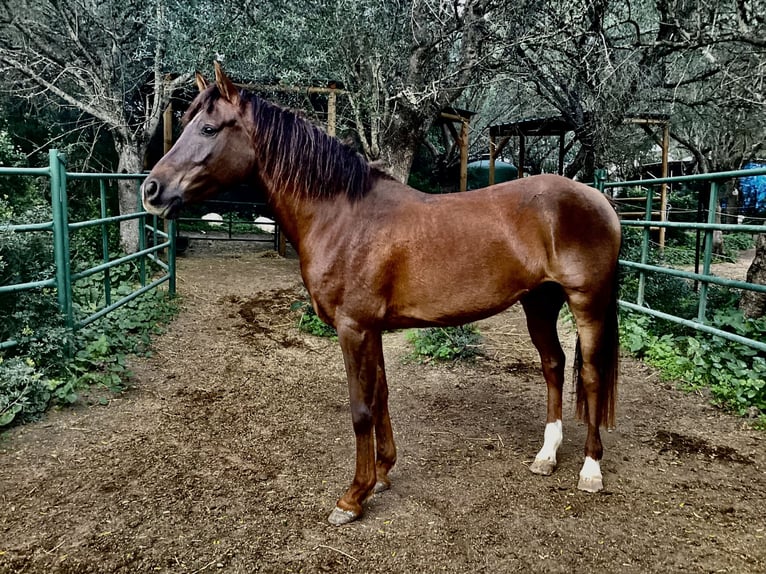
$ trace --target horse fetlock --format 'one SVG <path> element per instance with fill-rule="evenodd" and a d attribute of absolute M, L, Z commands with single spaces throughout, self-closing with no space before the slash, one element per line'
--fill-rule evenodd
<path fill-rule="evenodd" d="M 544 435 L 544 443 L 541 449 L 536 456 L 534 461 L 529 468 L 533 473 L 543 475 L 551 475 L 557 466 L 557 451 L 563 440 L 563 429 L 561 420 L 557 420 L 546 424 Z"/>

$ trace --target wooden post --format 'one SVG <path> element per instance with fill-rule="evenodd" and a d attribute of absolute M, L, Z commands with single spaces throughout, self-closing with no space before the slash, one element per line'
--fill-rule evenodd
<path fill-rule="evenodd" d="M 668 177 L 668 163 L 669 141 L 669 122 L 665 122 L 663 125 L 662 152 L 662 168 L 661 177 L 664 178 Z M 667 203 L 668 205 L 667 197 L 668 187 L 666 182 L 661 185 L 661 193 L 660 222 L 666 221 Z M 659 227 L 659 243 L 660 249 L 664 249 L 665 243 L 666 227 Z"/>
<path fill-rule="evenodd" d="M 490 186 L 494 184 L 495 180 L 495 155 L 496 143 L 494 135 L 490 134 L 489 157 L 489 179 L 488 183 Z"/>
<path fill-rule="evenodd" d="M 329 135 L 334 137 L 336 134 L 336 102 L 337 96 L 334 90 L 329 93 L 328 100 L 327 132 Z"/>
<path fill-rule="evenodd" d="M 460 139 L 459 143 L 460 147 L 460 191 L 463 192 L 467 190 L 467 174 L 468 152 L 469 139 L 468 132 L 469 131 L 468 126 L 469 125 L 467 120 L 462 120 L 461 123 Z"/>
<path fill-rule="evenodd" d="M 522 132 L 519 135 L 519 155 L 518 178 L 524 178 L 525 151 L 525 136 Z"/>

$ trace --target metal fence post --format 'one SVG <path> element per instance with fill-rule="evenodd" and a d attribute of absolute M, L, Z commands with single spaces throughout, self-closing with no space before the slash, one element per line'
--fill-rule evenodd
<path fill-rule="evenodd" d="M 52 149 L 49 153 L 49 161 L 54 244 L 54 257 L 56 272 L 57 298 L 60 311 L 64 316 L 66 327 L 72 329 L 74 325 L 73 309 L 72 304 L 71 267 L 69 245 L 68 208 L 67 204 L 65 160 L 58 152 L 58 150 Z"/>
<path fill-rule="evenodd" d="M 605 193 L 605 184 L 607 176 L 607 171 L 604 169 L 596 169 L 595 172 L 595 186 L 602 194 Z"/>
<path fill-rule="evenodd" d="M 177 225 L 177 220 L 169 220 L 167 228 L 168 238 L 170 244 L 168 248 L 168 267 L 169 281 L 168 288 L 169 294 L 174 295 L 176 294 L 176 247 Z"/>
<path fill-rule="evenodd" d="M 146 248 L 146 240 L 147 224 L 146 213 L 143 207 L 140 188 L 141 182 L 137 181 L 135 184 L 136 188 L 136 201 L 137 199 L 136 211 L 141 214 L 137 221 L 139 231 L 138 238 L 138 250 L 143 252 Z M 146 256 L 144 255 L 139 258 L 139 274 L 142 287 L 145 287 L 147 283 L 146 266 Z"/>
<path fill-rule="evenodd" d="M 99 180 L 100 202 L 100 208 L 101 218 L 105 219 L 108 217 L 107 202 L 106 181 L 102 179 Z M 102 245 L 102 262 L 105 264 L 109 262 L 108 229 L 108 224 L 104 221 L 101 225 Z M 105 269 L 103 282 L 106 306 L 111 305 L 111 286 L 110 269 Z"/>
<path fill-rule="evenodd" d="M 648 225 L 643 228 L 641 248 L 641 264 L 646 265 L 649 259 L 650 238 L 651 230 Z M 646 272 L 642 270 L 639 273 L 639 283 L 637 297 L 637 304 L 641 306 L 645 305 Z M 645 210 L 645 221 L 652 222 L 653 192 L 653 187 L 647 188 L 647 194 Z"/>
<path fill-rule="evenodd" d="M 713 245 L 713 237 L 714 231 L 709 228 L 705 230 L 704 240 L 703 265 L 702 275 L 709 276 L 712 259 Z M 708 209 L 707 224 L 716 224 L 716 214 L 718 203 L 718 182 L 714 180 L 710 184 L 710 193 L 708 205 Z M 708 281 L 702 280 L 700 284 L 699 295 L 699 303 L 697 321 L 705 323 L 708 287 Z"/>

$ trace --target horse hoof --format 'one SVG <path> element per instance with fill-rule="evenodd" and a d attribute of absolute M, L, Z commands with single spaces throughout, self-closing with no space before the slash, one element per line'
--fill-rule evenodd
<path fill-rule="evenodd" d="M 535 459 L 529 467 L 530 471 L 536 474 L 548 476 L 552 474 L 556 468 L 556 462 L 548 459 Z"/>
<path fill-rule="evenodd" d="M 578 489 L 584 491 L 594 493 L 601 491 L 603 488 L 603 482 L 602 477 L 588 477 L 580 476 L 578 483 Z"/>
<path fill-rule="evenodd" d="M 352 511 L 345 510 L 340 508 L 336 506 L 331 513 L 328 518 L 329 523 L 336 526 L 339 526 L 350 523 L 359 517 L 359 514 Z"/>
<path fill-rule="evenodd" d="M 390 482 L 378 481 L 375 485 L 373 491 L 374 494 L 378 494 L 388 490 L 390 489 Z"/>

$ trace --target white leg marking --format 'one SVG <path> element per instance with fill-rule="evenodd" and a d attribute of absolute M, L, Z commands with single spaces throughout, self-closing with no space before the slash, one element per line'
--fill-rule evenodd
<path fill-rule="evenodd" d="M 603 489 L 603 479 L 600 467 L 600 463 L 594 459 L 586 455 L 583 466 L 580 472 L 580 477 L 578 485 L 578 489 L 590 492 L 597 492 Z"/>
<path fill-rule="evenodd" d="M 555 464 L 557 451 L 563 440 L 563 427 L 561 419 L 554 422 L 546 424 L 544 435 L 544 444 L 535 459 L 550 460 Z"/>
<path fill-rule="evenodd" d="M 563 440 L 563 429 L 561 419 L 554 422 L 546 424 L 544 435 L 544 444 L 530 467 L 531 471 L 537 474 L 550 475 L 555 469 L 557 462 L 557 451 Z"/>

